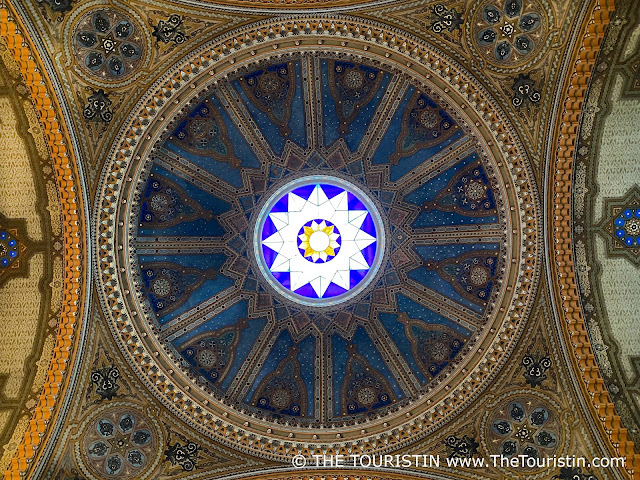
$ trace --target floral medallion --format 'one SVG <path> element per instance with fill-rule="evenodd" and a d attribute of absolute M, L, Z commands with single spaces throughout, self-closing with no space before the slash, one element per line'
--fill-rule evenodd
<path fill-rule="evenodd" d="M 484 431 L 483 441 L 490 455 L 497 455 L 505 459 L 501 465 L 499 457 L 497 465 L 501 470 L 508 472 L 510 467 L 508 459 L 515 456 L 522 456 L 532 458 L 526 468 L 527 472 L 534 473 L 550 468 L 545 463 L 546 459 L 561 455 L 565 447 L 565 429 L 566 419 L 561 417 L 559 406 L 553 400 L 542 394 L 519 391 L 505 394 L 498 401 L 492 413 L 487 413 L 483 419 Z M 520 465 L 527 465 L 524 461 Z"/>
<path fill-rule="evenodd" d="M 550 14 L 551 10 L 543 4 L 544 0 L 490 0 L 479 3 L 472 11 L 471 18 L 471 27 L 467 32 L 467 37 L 474 52 L 487 62 L 489 66 L 500 69 L 521 70 L 535 64 L 542 53 L 547 49 L 550 38 L 548 34 L 551 23 Z"/>
<path fill-rule="evenodd" d="M 88 11 L 81 16 L 74 26 L 71 35 L 71 51 L 77 66 L 85 75 L 102 83 L 110 83 L 121 82 L 132 77 L 146 60 L 146 35 L 141 26 L 131 15 L 120 10 L 111 8 L 96 8 Z"/>
<path fill-rule="evenodd" d="M 157 463 L 159 458 L 157 450 L 159 443 L 157 423 L 151 420 L 137 409 L 121 406 L 103 409 L 95 415 L 86 423 L 79 447 L 80 455 L 82 462 L 95 477 L 100 479 L 109 478 L 118 479 L 141 478 L 147 478 Z"/>

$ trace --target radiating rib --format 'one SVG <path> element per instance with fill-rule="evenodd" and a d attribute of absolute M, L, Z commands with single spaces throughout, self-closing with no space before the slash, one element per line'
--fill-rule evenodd
<path fill-rule="evenodd" d="M 461 243 L 499 243 L 503 241 L 506 231 L 498 225 L 494 224 L 488 225 L 474 225 L 446 226 L 415 228 L 411 236 L 411 240 L 417 245 L 451 245 Z"/>
<path fill-rule="evenodd" d="M 378 344 L 376 346 L 390 372 L 396 379 L 402 383 L 401 387 L 408 396 L 415 395 L 420 390 L 420 385 L 418 380 L 403 356 L 398 349 L 394 342 L 389 340 L 386 330 L 377 317 L 375 319 L 371 319 L 365 328 L 370 337 L 373 341 L 377 340 Z"/>
<path fill-rule="evenodd" d="M 387 87 L 382 99 L 375 112 L 358 149 L 358 155 L 362 158 L 373 158 L 374 154 L 377 150 L 390 125 L 393 118 L 410 84 L 394 76 Z"/>
<path fill-rule="evenodd" d="M 200 303 L 161 326 L 160 331 L 158 335 L 161 340 L 173 341 L 185 333 L 196 328 L 229 308 L 234 304 L 242 300 L 235 286 L 232 286 L 214 295 L 205 301 Z"/>
<path fill-rule="evenodd" d="M 309 74 L 307 77 L 308 86 L 306 87 L 310 93 L 309 100 L 311 120 L 309 122 L 315 134 L 311 138 L 310 147 L 315 150 L 324 148 L 324 131 L 322 95 L 322 81 L 320 81 L 322 73 L 321 68 L 321 59 L 314 55 L 309 63 Z"/>
<path fill-rule="evenodd" d="M 155 163 L 159 166 L 203 190 L 212 194 L 230 203 L 236 199 L 239 193 L 242 194 L 247 190 L 243 187 L 238 193 L 238 189 L 222 180 L 211 172 L 176 153 L 170 151 L 163 148 L 158 148 L 155 157 Z"/>
<path fill-rule="evenodd" d="M 315 98 L 314 84 L 312 81 L 314 73 L 313 64 L 313 60 L 311 61 L 306 56 L 301 59 L 302 88 L 303 102 L 305 110 L 306 138 L 307 149 L 313 150 L 317 148 L 316 141 L 317 135 L 315 130 L 316 126 L 315 122 L 311 121 L 315 111 Z"/>
<path fill-rule="evenodd" d="M 315 365 L 316 382 L 315 383 L 315 398 L 320 400 L 315 406 L 316 416 L 320 422 L 325 422 L 330 418 L 328 408 L 330 402 L 321 400 L 328 400 L 332 382 L 327 382 L 328 372 L 332 372 L 332 365 L 330 352 L 332 345 L 330 336 L 322 335 L 316 336 L 316 348 L 320 353 L 319 358 L 316 358 Z"/>
<path fill-rule="evenodd" d="M 438 314 L 458 324 L 471 331 L 476 331 L 483 326 L 485 320 L 482 315 L 447 297 L 446 297 L 431 289 L 418 284 L 411 279 L 407 279 L 401 290 L 401 293 Z"/>
<path fill-rule="evenodd" d="M 334 409 L 334 395 L 340 395 L 340 392 L 334 392 L 333 363 L 333 345 L 332 336 L 327 335 L 323 336 L 322 353 L 322 363 L 321 380 L 323 383 L 323 391 L 324 399 L 321 420 L 325 421 L 333 418 L 337 415 Z M 331 372 L 331 380 L 328 380 L 328 373 Z"/>
<path fill-rule="evenodd" d="M 264 163 L 269 161 L 277 156 L 270 146 L 269 143 L 256 123 L 238 94 L 232 86 L 221 86 L 214 91 L 235 125 L 244 125 L 243 134 L 249 146 L 256 155 L 259 162 Z"/>
<path fill-rule="evenodd" d="M 275 328 L 274 322 L 268 322 L 260 333 L 257 339 L 243 364 L 243 369 L 234 379 L 227 390 L 227 395 L 232 399 L 236 399 L 240 402 L 244 402 L 246 396 L 254 382 L 257 375 L 261 370 L 276 341 L 282 330 Z"/>
<path fill-rule="evenodd" d="M 139 237 L 132 242 L 131 246 L 136 249 L 136 253 L 141 255 L 158 254 L 171 254 L 182 253 L 189 254 L 212 253 L 221 252 L 228 249 L 226 240 L 221 237 L 213 237 L 167 236 L 165 237 Z"/>
<path fill-rule="evenodd" d="M 457 140 L 448 147 L 436 153 L 396 181 L 391 183 L 392 186 L 402 188 L 403 191 L 410 192 L 430 181 L 472 154 L 476 149 L 475 141 L 469 137 L 465 136 Z"/>

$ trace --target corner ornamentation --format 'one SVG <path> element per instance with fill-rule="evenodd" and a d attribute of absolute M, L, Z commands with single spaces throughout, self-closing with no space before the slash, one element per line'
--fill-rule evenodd
<path fill-rule="evenodd" d="M 461 437 L 452 436 L 446 438 L 444 442 L 448 452 L 448 458 L 472 458 L 477 452 L 479 445 L 475 438 L 465 435 Z"/>
<path fill-rule="evenodd" d="M 113 119 L 113 114 L 111 110 L 112 100 L 109 99 L 109 94 L 102 89 L 93 92 L 83 110 L 83 117 L 89 121 L 108 123 Z"/>
<path fill-rule="evenodd" d="M 173 445 L 169 444 L 165 454 L 166 461 L 169 461 L 173 466 L 177 465 L 181 466 L 184 471 L 192 471 L 198 467 L 196 462 L 201 448 L 197 443 L 188 440 L 185 445 L 177 442 Z"/>
<path fill-rule="evenodd" d="M 542 386 L 542 383 L 548 378 L 546 373 L 552 366 L 552 361 L 548 356 L 534 355 L 527 353 L 523 358 L 521 363 L 524 370 L 523 375 L 527 383 L 532 387 Z"/>
<path fill-rule="evenodd" d="M 536 88 L 535 80 L 531 79 L 529 74 L 521 74 L 515 79 L 511 88 L 514 93 L 512 99 L 513 106 L 518 109 L 526 105 L 526 104 L 535 105 L 539 104 L 541 99 L 541 94 Z"/>
<path fill-rule="evenodd" d="M 167 44 L 171 42 L 175 44 L 183 44 L 187 38 L 182 16 L 176 15 L 170 15 L 167 20 L 160 20 L 154 27 L 152 34 L 156 39 L 158 43 L 162 43 Z"/>
<path fill-rule="evenodd" d="M 91 382 L 96 386 L 96 392 L 101 398 L 101 400 L 109 400 L 113 399 L 120 387 L 117 382 L 120 375 L 118 368 L 115 366 L 108 366 L 93 371 L 91 374 Z"/>
<path fill-rule="evenodd" d="M 461 29 L 462 19 L 462 15 L 454 8 L 448 9 L 442 4 L 437 4 L 432 8 L 433 18 L 432 16 L 431 30 L 435 33 L 440 33 L 447 29 L 450 32 Z"/>

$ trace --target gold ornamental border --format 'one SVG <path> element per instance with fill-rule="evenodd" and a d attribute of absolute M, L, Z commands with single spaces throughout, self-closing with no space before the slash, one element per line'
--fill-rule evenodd
<path fill-rule="evenodd" d="M 201 47 L 167 72 L 138 104 L 121 127 L 121 138 L 109 155 L 109 166 L 103 172 L 95 202 L 97 231 L 95 239 L 98 289 L 102 306 L 109 317 L 109 327 L 128 363 L 152 391 L 161 395 L 163 403 L 195 429 L 222 443 L 265 458 L 289 460 L 291 455 L 335 454 L 345 451 L 352 453 L 395 450 L 449 421 L 459 409 L 477 398 L 480 386 L 491 380 L 512 352 L 514 336 L 520 336 L 539 278 L 540 249 L 539 197 L 518 135 L 510 129 L 501 109 L 479 84 L 455 63 L 444 58 L 442 53 L 409 36 L 388 30 L 376 23 L 350 18 L 303 18 L 296 16 L 261 22 L 246 30 L 232 32 Z M 242 61 L 274 55 L 284 58 L 291 52 L 305 49 L 346 48 L 351 50 L 362 50 L 364 56 L 378 56 L 397 65 L 399 70 L 410 69 L 420 73 L 452 96 L 463 99 L 471 117 L 494 152 L 505 159 L 511 179 L 512 196 L 517 194 L 521 221 L 511 227 L 522 236 L 514 247 L 520 256 L 522 276 L 506 289 L 512 289 L 514 300 L 501 328 L 496 329 L 491 351 L 470 371 L 461 370 L 464 379 L 439 400 L 411 418 L 398 414 L 387 423 L 384 418 L 376 419 L 376 424 L 363 429 L 326 430 L 315 433 L 300 430 L 292 431 L 290 426 L 275 427 L 226 410 L 213 416 L 215 406 L 189 386 L 175 383 L 153 368 L 163 358 L 147 348 L 131 330 L 136 318 L 118 305 L 133 294 L 118 281 L 119 269 L 116 259 L 114 239 L 103 234 L 114 224 L 124 225 L 123 218 L 116 218 L 123 190 L 129 189 L 134 179 L 126 175 L 132 161 L 141 161 L 143 151 L 156 142 L 161 131 L 153 135 L 147 130 L 155 117 L 170 118 L 168 112 L 186 108 L 194 90 L 206 87 L 214 80 L 223 78 Z M 207 407 L 199 410 L 194 400 Z"/>
<path fill-rule="evenodd" d="M 374 472 L 370 469 L 351 469 L 347 471 L 338 469 L 306 469 L 297 474 L 296 471 L 274 472 L 246 473 L 242 477 L 236 476 L 223 478 L 235 478 L 245 480 L 410 480 L 454 478 L 465 478 L 460 476 L 453 477 L 449 474 L 443 475 L 426 474 L 422 472 L 402 473 L 396 470 L 388 472 Z"/>
<path fill-rule="evenodd" d="M 78 183 L 79 175 L 73 152 L 66 146 L 70 144 L 67 127 L 60 119 L 59 108 L 49 80 L 35 48 L 19 23 L 18 16 L 5 4 L 0 9 L 0 33 L 17 63 L 31 95 L 49 150 L 60 195 L 63 222 L 64 260 L 63 300 L 53 354 L 44 385 L 26 432 L 8 469 L 4 474 L 4 480 L 19 480 L 36 464 L 40 447 L 46 443 L 68 388 L 70 367 L 73 363 L 77 352 L 79 330 L 82 320 L 81 311 L 85 293 L 82 276 L 86 270 L 86 236 L 84 230 L 83 202 Z"/>
<path fill-rule="evenodd" d="M 360 5 L 365 9 L 372 0 L 225 0 L 203 0 L 207 3 L 214 5 L 219 5 L 233 8 L 237 10 L 256 8 L 265 9 L 271 9 L 275 11 L 279 9 L 285 9 L 289 10 L 293 9 L 304 10 L 321 8 L 323 9 L 354 6 Z"/>
<path fill-rule="evenodd" d="M 574 158 L 582 110 L 591 74 L 607 26 L 614 9 L 614 0 L 595 0 L 580 32 L 582 40 L 573 51 L 574 66 L 563 89 L 564 107 L 556 128 L 552 145 L 556 146 L 556 156 L 551 163 L 548 198 L 549 240 L 551 277 L 555 295 L 560 323 L 568 348 L 573 355 L 571 361 L 581 380 L 580 388 L 585 398 L 590 399 L 594 417 L 598 419 L 603 436 L 609 439 L 614 453 L 626 459 L 626 469 L 631 478 L 637 478 L 640 473 L 640 456 L 634 452 L 634 443 L 627 438 L 627 431 L 616 412 L 596 362 L 588 335 L 580 304 L 573 257 L 571 210 L 571 193 Z"/>

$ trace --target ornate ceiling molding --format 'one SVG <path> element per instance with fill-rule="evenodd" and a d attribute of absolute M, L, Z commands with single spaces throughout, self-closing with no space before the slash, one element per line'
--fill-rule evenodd
<path fill-rule="evenodd" d="M 563 112 L 558 122 L 553 143 L 557 148 L 549 166 L 548 200 L 549 240 L 551 279 L 561 326 L 567 346 L 573 354 L 572 363 L 582 382 L 579 387 L 585 398 L 590 399 L 594 418 L 599 419 L 599 426 L 603 437 L 609 439 L 611 452 L 626 458 L 626 470 L 632 479 L 640 470 L 640 456 L 634 452 L 634 443 L 629 440 L 603 380 L 594 355 L 581 308 L 577 284 L 571 228 L 571 209 L 573 168 L 580 120 L 591 73 L 607 26 L 614 8 L 614 0 L 595 0 L 582 28 L 582 41 L 578 43 L 574 51 L 574 65 L 563 89 L 565 99 Z"/>
<path fill-rule="evenodd" d="M 374 473 L 371 469 L 367 470 L 351 469 L 347 470 L 343 469 L 319 469 L 316 471 L 309 469 L 304 469 L 303 473 L 296 474 L 296 470 L 286 469 L 279 469 L 272 472 L 261 472 L 256 474 L 244 473 L 237 475 L 224 477 L 220 480 L 325 480 L 329 479 L 336 480 L 415 480 L 423 478 L 430 480 L 448 480 L 452 477 L 439 474 L 412 472 L 406 475 L 403 471 L 381 468 L 383 469 L 377 469 Z"/>
<path fill-rule="evenodd" d="M 79 183 L 79 170 L 73 151 L 68 148 L 70 144 L 67 127 L 59 112 L 59 105 L 43 66 L 30 39 L 23 34 L 24 30 L 16 21 L 17 15 L 6 7 L 0 9 L 0 33 L 14 57 L 30 91 L 48 146 L 55 172 L 62 208 L 64 248 L 63 298 L 53 356 L 47 374 L 47 379 L 28 427 L 10 467 L 4 475 L 5 480 L 22 478 L 36 463 L 42 452 L 42 447 L 50 436 L 68 390 L 71 368 L 79 351 L 79 333 L 84 320 L 83 315 L 87 284 L 85 276 L 87 271 L 87 241 L 85 229 L 85 209 Z"/>
<path fill-rule="evenodd" d="M 217 81 L 222 81 L 241 64 L 276 55 L 284 61 L 299 50 L 338 49 L 367 57 L 374 55 L 401 71 L 413 71 L 427 78 L 443 94 L 457 100 L 451 103 L 462 105 L 496 156 L 504 159 L 513 182 L 507 190 L 519 197 L 520 217 L 513 213 L 512 233 L 520 238 L 511 245 L 525 269 L 519 279 L 512 279 L 509 288 L 518 299 L 505 308 L 505 324 L 494 332 L 496 342 L 512 343 L 523 327 L 537 283 L 536 265 L 539 257 L 536 241 L 539 226 L 536 222 L 537 197 L 524 150 L 517 135 L 505 126 L 508 122 L 500 107 L 477 81 L 444 54 L 423 44 L 418 40 L 385 29 L 380 25 L 355 19 L 299 18 L 262 22 L 255 28 L 233 33 L 200 49 L 169 72 L 139 104 L 122 128 L 121 142 L 114 145 L 99 188 L 102 193 L 96 204 L 100 224 L 97 266 L 103 272 L 100 291 L 109 293 L 101 298 L 105 311 L 115 315 L 110 325 L 131 365 L 140 372 L 151 371 L 156 355 L 129 333 L 133 325 L 130 316 L 116 314 L 120 300 L 110 294 L 120 288 L 113 272 L 119 271 L 111 252 L 115 246 L 107 225 L 125 225 L 113 216 L 124 199 L 122 192 L 134 180 L 128 171 L 130 165 L 140 160 L 164 132 L 148 130 L 157 118 L 171 118 L 192 103 L 193 93 L 207 88 Z M 261 456 L 281 459 L 299 451 L 310 455 L 313 451 L 312 444 L 322 443 L 328 452 L 334 446 L 354 446 L 352 442 L 359 438 L 367 451 L 395 448 L 429 432 L 452 418 L 453 413 L 476 398 L 480 391 L 478 385 L 492 379 L 513 348 L 494 349 L 494 345 L 481 353 L 484 358 L 473 372 L 461 371 L 466 378 L 420 414 L 405 418 L 380 419 L 370 431 L 345 434 L 337 431 L 322 433 L 322 437 L 297 429 L 294 435 L 288 435 L 293 427 L 267 428 L 258 418 L 250 422 L 227 411 L 209 421 L 203 411 L 187 406 L 186 399 L 197 392 L 174 385 L 167 389 L 169 379 L 149 380 L 149 387 L 173 398 L 170 408 L 189 418 L 189 423 L 224 443 L 240 444 Z M 129 290 L 123 290 L 116 295 L 131 296 Z"/>
<path fill-rule="evenodd" d="M 352 10 L 356 8 L 370 8 L 382 5 L 396 2 L 396 0 L 375 0 L 371 1 L 363 0 L 240 0 L 236 1 L 232 0 L 205 0 L 205 2 L 201 2 L 190 0 L 178 0 L 178 3 L 190 5 L 196 4 L 202 8 L 202 3 L 208 3 L 211 7 L 225 9 L 235 11 L 244 11 L 252 13 L 259 12 L 305 11 L 303 12 L 334 10 Z"/>

